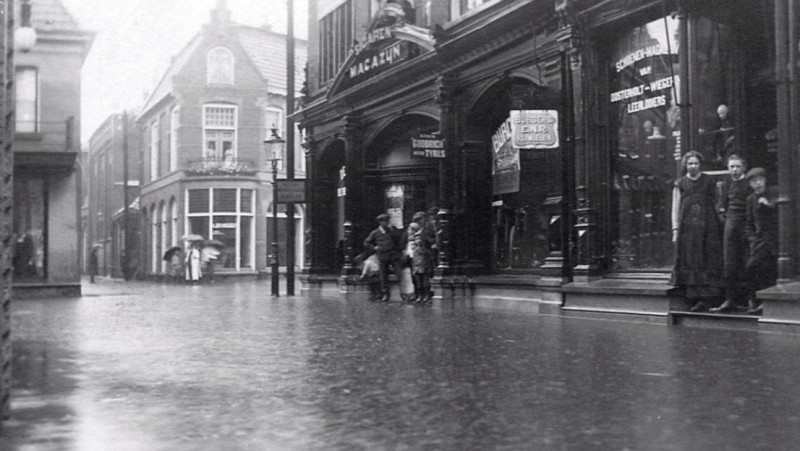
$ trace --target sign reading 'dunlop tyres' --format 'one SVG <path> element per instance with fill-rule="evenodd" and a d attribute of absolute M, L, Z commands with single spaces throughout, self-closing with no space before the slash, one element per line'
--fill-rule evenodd
<path fill-rule="evenodd" d="M 552 149 L 560 147 L 559 146 L 558 112 L 554 110 L 512 110 L 510 113 L 510 118 L 512 133 L 512 145 L 519 149 Z"/>
<path fill-rule="evenodd" d="M 411 139 L 412 159 L 422 159 L 433 158 L 437 159 L 446 158 L 445 141 L 439 134 L 429 133 L 415 133 Z"/>

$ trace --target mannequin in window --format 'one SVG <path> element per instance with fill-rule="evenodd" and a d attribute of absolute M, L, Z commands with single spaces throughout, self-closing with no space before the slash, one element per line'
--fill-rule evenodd
<path fill-rule="evenodd" d="M 231 151 L 230 150 L 226 150 L 224 154 L 222 166 L 223 171 L 224 170 L 230 170 L 234 169 L 235 165 L 234 159 Z"/>

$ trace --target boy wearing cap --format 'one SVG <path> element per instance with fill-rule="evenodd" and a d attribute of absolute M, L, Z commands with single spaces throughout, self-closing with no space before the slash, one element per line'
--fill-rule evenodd
<path fill-rule="evenodd" d="M 777 258 L 778 254 L 777 245 L 778 239 L 777 221 L 776 194 L 773 189 L 767 187 L 766 170 L 758 167 L 750 170 L 747 174 L 747 179 L 753 191 L 747 198 L 746 232 L 750 246 L 750 256 L 747 263 L 746 272 L 748 287 L 748 313 L 755 314 L 761 313 L 763 307 L 756 297 L 756 291 L 775 285 L 777 278 Z"/>
<path fill-rule="evenodd" d="M 371 232 L 364 241 L 364 246 L 374 252 L 378 259 L 379 265 L 380 300 L 384 302 L 389 302 L 390 292 L 388 278 L 390 264 L 396 269 L 399 267 L 398 260 L 399 249 L 396 230 L 389 223 L 389 214 L 382 213 L 375 218 L 378 223 L 378 227 Z"/>

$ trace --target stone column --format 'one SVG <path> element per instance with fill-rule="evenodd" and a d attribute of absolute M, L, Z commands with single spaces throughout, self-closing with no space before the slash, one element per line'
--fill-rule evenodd
<path fill-rule="evenodd" d="M 363 202 L 363 171 L 361 142 L 362 138 L 361 118 L 357 113 L 346 117 L 344 121 L 343 132 L 345 140 L 345 160 L 347 176 L 344 183 L 346 192 L 344 214 L 345 219 L 344 228 L 344 261 L 342 269 L 342 276 L 346 277 L 357 273 L 358 269 L 353 261 L 356 255 L 356 249 L 360 247 L 355 240 L 362 239 Z"/>
<path fill-rule="evenodd" d="M 317 215 L 315 213 L 317 199 L 316 194 L 316 187 L 318 175 L 315 158 L 316 150 L 315 143 L 312 136 L 306 135 L 305 141 L 302 144 L 304 151 L 306 174 L 305 195 L 306 199 L 305 224 L 305 230 L 301 231 L 304 235 L 305 251 L 304 272 L 307 274 L 318 274 L 320 270 L 319 260 L 320 254 L 318 247 L 320 245 L 318 237 L 319 226 L 316 222 Z"/>
<path fill-rule="evenodd" d="M 454 87 L 453 86 L 454 77 L 449 74 L 443 74 L 437 81 L 437 98 L 440 108 L 440 132 L 445 141 L 446 157 L 439 162 L 439 202 L 437 240 L 438 260 L 437 275 L 449 275 L 453 273 L 453 260 L 454 250 L 452 236 L 453 221 L 454 211 L 457 205 L 454 198 L 458 192 L 458 181 L 456 175 L 457 156 L 456 152 Z"/>

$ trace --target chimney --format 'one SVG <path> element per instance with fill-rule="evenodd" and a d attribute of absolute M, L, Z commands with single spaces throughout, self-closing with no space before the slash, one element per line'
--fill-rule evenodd
<path fill-rule="evenodd" d="M 231 18 L 231 13 L 227 6 L 226 0 L 216 0 L 216 7 L 211 10 L 211 24 L 222 24 L 230 22 Z"/>

